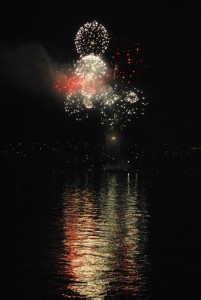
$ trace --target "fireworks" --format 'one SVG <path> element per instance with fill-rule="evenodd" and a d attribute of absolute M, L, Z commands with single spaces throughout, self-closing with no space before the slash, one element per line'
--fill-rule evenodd
<path fill-rule="evenodd" d="M 131 85 L 138 79 L 142 77 L 142 74 L 147 67 L 148 69 L 148 64 L 144 61 L 139 44 L 135 45 L 133 45 L 128 48 L 126 47 L 122 49 L 118 48 L 111 57 L 111 64 L 112 66 L 115 79 L 119 79 L 124 85 Z"/>
<path fill-rule="evenodd" d="M 82 26 L 77 33 L 75 39 L 75 44 L 77 52 L 81 55 L 94 54 L 100 54 L 105 52 L 108 46 L 109 42 L 109 35 L 106 29 L 103 25 L 98 23 L 97 21 L 93 21 L 92 23 L 87 23 Z"/>
<path fill-rule="evenodd" d="M 100 92 L 90 97 L 86 97 L 80 93 L 78 94 L 72 94 L 67 96 L 67 101 L 65 101 L 65 108 L 66 112 L 70 115 L 75 115 L 76 120 L 80 121 L 85 118 L 88 118 L 93 115 L 96 115 L 96 117 L 101 123 L 101 124 L 111 128 L 118 127 L 122 130 L 129 123 L 131 122 L 133 118 L 138 118 L 144 114 L 147 104 L 147 102 L 142 92 L 138 91 L 130 91 L 126 92 L 124 91 L 118 90 L 118 87 L 111 88 L 113 87 L 107 86 L 104 91 L 103 87 Z M 133 98 L 135 102 L 133 104 Z"/>
<path fill-rule="evenodd" d="M 94 81 L 103 78 L 107 71 L 107 68 L 105 62 L 98 56 L 93 55 L 95 54 L 91 54 L 86 56 L 85 56 L 79 60 L 76 66 L 75 73 L 82 79 L 90 81 Z"/>
<path fill-rule="evenodd" d="M 125 99 L 127 99 L 125 100 L 131 103 L 134 103 L 138 101 L 139 99 L 136 93 L 132 91 L 129 91 L 127 94 Z"/>
<path fill-rule="evenodd" d="M 61 74 L 57 81 L 56 89 L 65 96 L 65 111 L 71 116 L 73 115 L 78 122 L 84 119 L 94 115 L 100 120 L 101 124 L 112 128 L 117 127 L 124 128 L 133 118 L 137 118 L 141 115 L 143 115 L 147 105 L 146 99 L 141 91 L 131 85 L 131 77 L 134 77 L 134 71 L 129 75 L 129 82 L 128 79 L 128 75 L 131 70 L 129 69 L 127 73 L 123 69 L 125 62 L 129 67 L 135 63 L 140 63 L 140 60 L 134 63 L 134 57 L 129 51 L 123 52 L 123 56 L 126 57 L 126 62 L 119 60 L 122 54 L 118 49 L 117 54 L 118 59 L 113 56 L 111 67 L 105 62 L 101 56 L 107 48 L 109 41 L 109 36 L 104 26 L 95 21 L 91 23 L 87 23 L 79 29 L 75 39 L 75 43 L 77 51 L 81 56 L 72 68 L 66 69 L 66 74 Z M 134 52 L 137 56 L 140 48 L 136 48 Z M 124 78 L 130 83 L 130 88 L 125 83 Z"/>

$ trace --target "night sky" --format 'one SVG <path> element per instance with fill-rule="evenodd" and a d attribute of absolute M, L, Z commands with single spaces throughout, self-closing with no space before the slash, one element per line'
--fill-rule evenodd
<path fill-rule="evenodd" d="M 30 141 L 37 138 L 45 140 L 58 139 L 99 139 L 103 134 L 101 127 L 93 120 L 79 124 L 69 119 L 65 112 L 62 101 L 57 101 L 49 90 L 48 73 L 48 64 L 54 62 L 58 64 L 64 64 L 77 58 L 74 42 L 74 38 L 80 26 L 89 21 L 96 20 L 107 28 L 110 35 L 110 44 L 105 56 L 110 53 L 116 43 L 133 45 L 138 43 L 144 52 L 144 59 L 149 63 L 149 69 L 138 83 L 146 95 L 149 105 L 144 118 L 129 125 L 123 134 L 127 137 L 131 137 L 138 142 L 151 142 L 185 143 L 200 144 L 201 112 L 199 80 L 199 60 L 200 56 L 199 45 L 199 6 L 191 1 L 177 1 L 170 3 L 170 1 L 123 1 L 120 5 L 110 4 L 95 1 L 93 5 L 83 1 L 81 4 L 75 1 L 31 1 L 25 3 L 8 1 L 1 9 L 1 21 L 0 56 L 1 68 L 0 72 L 1 86 L 1 95 L 0 126 L 1 142 L 7 142 L 13 140 Z"/>

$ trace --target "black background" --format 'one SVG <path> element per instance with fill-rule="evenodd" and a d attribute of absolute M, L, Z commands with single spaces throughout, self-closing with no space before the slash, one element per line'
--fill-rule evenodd
<path fill-rule="evenodd" d="M 201 126 L 200 109 L 199 80 L 199 7 L 198 2 L 186 1 L 177 1 L 173 2 L 165 1 L 126 1 L 114 4 L 99 2 L 89 3 L 85 1 L 81 3 L 65 1 L 29 1 L 22 3 L 8 1 L 1 9 L 1 50 L 5 45 L 13 49 L 20 46 L 36 44 L 41 45 L 54 61 L 58 63 L 66 63 L 76 56 L 74 37 L 80 26 L 86 22 L 96 20 L 104 25 L 108 29 L 111 40 L 108 53 L 111 49 L 113 41 L 118 39 L 122 45 L 128 41 L 138 42 L 144 50 L 150 65 L 149 71 L 142 80 L 141 84 L 149 102 L 149 106 L 145 117 L 141 120 L 130 125 L 123 133 L 126 137 L 131 137 L 141 142 L 160 142 L 197 144 L 201 143 L 200 130 Z M 69 119 L 64 110 L 63 103 L 57 101 L 50 95 L 45 95 L 39 90 L 36 94 L 26 88 L 13 83 L 9 78 L 9 72 L 15 73 L 15 65 L 12 66 L 5 78 L 5 67 L 0 70 L 2 92 L 1 97 L 0 130 L 2 141 L 9 141 L 13 139 L 30 140 L 34 138 L 43 139 L 63 139 L 75 137 L 88 139 L 101 138 L 103 131 L 99 124 L 91 122 L 79 124 Z"/>

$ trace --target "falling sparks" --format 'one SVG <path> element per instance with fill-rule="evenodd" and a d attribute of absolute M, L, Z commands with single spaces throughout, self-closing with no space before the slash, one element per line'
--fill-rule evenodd
<path fill-rule="evenodd" d="M 137 45 L 130 45 L 130 47 L 124 47 L 122 48 L 118 47 L 114 52 L 111 57 L 111 63 L 113 71 L 113 77 L 116 81 L 117 78 L 123 85 L 130 85 L 132 86 L 135 82 L 137 80 L 141 78 L 143 73 L 149 68 L 149 66 L 148 62 L 144 60 L 142 52 L 140 47 L 138 43 Z"/>

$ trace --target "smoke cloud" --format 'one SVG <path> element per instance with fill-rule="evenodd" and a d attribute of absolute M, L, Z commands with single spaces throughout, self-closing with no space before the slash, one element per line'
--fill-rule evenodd
<path fill-rule="evenodd" d="M 56 68 L 56 64 L 53 63 L 52 59 L 46 50 L 43 46 L 35 43 L 27 44 L 23 44 L 15 46 L 10 46 L 5 43 L 0 43 L 0 63 L 1 67 L 0 74 L 1 80 L 5 81 L 10 84 L 14 84 L 32 93 L 39 94 L 49 95 L 53 93 L 54 83 L 54 72 Z"/>

